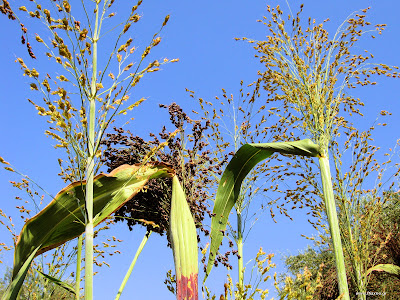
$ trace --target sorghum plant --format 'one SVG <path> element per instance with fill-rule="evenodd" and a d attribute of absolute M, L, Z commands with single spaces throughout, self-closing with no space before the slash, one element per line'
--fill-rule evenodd
<path fill-rule="evenodd" d="M 165 125 L 158 134 L 150 133 L 151 140 L 146 141 L 142 138 L 120 128 L 113 128 L 117 133 L 108 133 L 103 143 L 106 147 L 104 153 L 103 160 L 110 170 L 124 164 L 133 164 L 141 162 L 150 151 L 165 142 L 165 147 L 156 151 L 149 161 L 160 161 L 169 165 L 176 171 L 188 200 L 190 208 L 195 220 L 196 227 L 208 235 L 208 230 L 202 226 L 204 218 L 211 213 L 207 207 L 210 191 L 215 182 L 210 174 L 221 174 L 221 166 L 226 162 L 226 158 L 221 161 L 214 161 L 207 147 L 207 143 L 204 138 L 209 129 L 210 123 L 191 120 L 178 104 L 174 103 L 170 105 L 159 105 L 168 110 L 172 125 L 180 132 L 172 138 Z M 150 181 L 145 190 L 141 192 L 130 201 L 129 201 L 115 213 L 116 221 L 125 221 L 130 230 L 138 223 L 150 228 L 150 222 L 158 227 L 151 230 L 162 235 L 168 231 L 170 212 L 170 204 L 169 200 L 172 192 L 171 185 L 168 180 L 154 180 Z"/>
<path fill-rule="evenodd" d="M 398 196 L 392 192 L 386 192 L 380 201 L 372 201 L 371 195 L 366 195 L 363 201 L 364 207 L 358 204 L 361 215 L 352 212 L 353 222 L 359 220 L 365 229 L 353 223 L 353 241 L 349 238 L 348 233 L 344 230 L 344 241 L 347 271 L 350 278 L 349 289 L 351 297 L 355 299 L 365 299 L 368 290 L 383 293 L 392 300 L 400 296 L 395 272 L 386 272 L 384 265 L 399 266 L 398 245 L 398 207 Z M 290 273 L 295 276 L 306 266 L 311 272 L 315 281 L 319 265 L 323 265 L 321 283 L 323 287 L 314 292 L 313 299 L 336 299 L 339 295 L 338 284 L 335 267 L 333 250 L 326 244 L 322 244 L 316 239 L 316 244 L 303 252 L 286 258 L 285 263 Z M 302 290 L 301 283 L 295 283 L 291 285 L 291 291 Z M 358 253 L 351 252 L 351 248 L 347 246 L 351 241 L 356 249 L 357 247 Z M 356 241 L 354 233 L 358 233 L 361 238 Z M 321 239 L 329 239 L 325 236 L 321 235 Z M 372 220 L 369 224 L 365 220 Z M 358 275 L 360 281 L 355 280 Z"/>
<path fill-rule="evenodd" d="M 352 152 L 352 163 L 346 172 L 341 171 L 345 168 L 340 162 L 344 161 L 342 151 L 338 147 L 337 143 L 332 144 L 331 148 L 335 165 L 334 192 L 339 211 L 339 222 L 342 233 L 342 238 L 351 268 L 349 273 L 352 283 L 356 288 L 360 299 L 366 299 L 367 286 L 371 276 L 368 273 L 368 269 L 377 265 L 377 260 L 380 255 L 379 247 L 374 247 L 378 240 L 384 244 L 385 238 L 377 238 L 376 230 L 378 225 L 383 222 L 382 215 L 384 206 L 391 200 L 383 189 L 392 190 L 398 181 L 399 168 L 391 162 L 391 158 L 382 163 L 378 163 L 377 155 L 379 148 L 371 145 L 373 127 L 364 132 L 353 130 L 345 142 L 344 149 Z M 368 184 L 368 179 L 375 179 L 374 184 Z"/>
<path fill-rule="evenodd" d="M 322 183 L 324 204 L 335 254 L 339 283 L 340 293 L 344 295 L 344 299 L 349 299 L 346 274 L 338 220 L 332 185 L 329 158 L 329 147 L 331 142 L 335 137 L 335 128 L 347 130 L 351 127 L 344 115 L 358 114 L 362 116 L 359 107 L 364 105 L 361 100 L 351 96 L 348 91 L 356 86 L 375 85 L 369 78 L 374 75 L 383 75 L 396 78 L 400 75 L 390 67 L 383 64 L 373 64 L 369 62 L 373 58 L 373 54 L 357 54 L 354 47 L 361 36 L 372 31 L 379 35 L 385 27 L 385 23 L 373 26 L 365 19 L 368 8 L 353 14 L 343 22 L 333 37 L 329 36 L 328 32 L 324 27 L 324 23 L 316 24 L 315 20 L 308 18 L 308 25 L 303 29 L 300 17 L 303 6 L 302 4 L 300 10 L 296 15 L 283 16 L 283 12 L 278 5 L 275 9 L 268 6 L 269 17 L 260 21 L 268 27 L 269 35 L 265 41 L 259 41 L 243 38 L 253 44 L 259 58 L 265 69 L 259 72 L 261 84 L 267 93 L 266 105 L 272 105 L 276 103 L 275 107 L 269 108 L 267 118 L 275 116 L 277 120 L 276 124 L 264 128 L 265 135 L 273 133 L 274 139 L 278 141 L 287 140 L 292 136 L 301 135 L 310 137 L 320 148 L 321 153 L 319 164 Z"/>
<path fill-rule="evenodd" d="M 133 39 L 127 36 L 129 31 L 142 17 L 136 12 L 143 0 L 138 1 L 127 14 L 126 18 L 113 21 L 115 4 L 113 0 L 95 1 L 91 3 L 81 3 L 76 6 L 65 0 L 42 4 L 32 0 L 18 9 L 30 18 L 37 19 L 44 26 L 49 38 L 36 34 L 35 39 L 42 46 L 46 57 L 56 63 L 57 75 L 52 76 L 33 67 L 27 67 L 32 63 L 27 63 L 21 58 L 16 58 L 24 73 L 33 80 L 30 84 L 31 90 L 42 92 L 43 104 L 29 100 L 36 108 L 39 115 L 47 117 L 51 127 L 45 132 L 59 143 L 54 147 L 65 149 L 67 158 L 65 166 L 60 158 L 60 166 L 64 165 L 61 174 L 66 181 L 86 181 L 84 194 L 85 202 L 85 299 L 92 299 L 94 217 L 93 212 L 93 185 L 94 177 L 101 165 L 99 159 L 101 155 L 100 143 L 107 128 L 118 114 L 125 114 L 141 103 L 145 99 L 136 99 L 128 106 L 122 109 L 128 102 L 130 91 L 146 73 L 157 71 L 161 65 L 174 60 L 165 59 L 161 62 L 155 60 L 143 66 L 152 48 L 158 45 L 162 39 L 157 35 L 167 23 L 169 16 L 160 24 L 160 31 L 153 35 L 150 42 L 140 53 L 132 44 Z M 103 48 L 104 33 L 112 29 L 116 32 L 111 53 L 104 53 Z M 16 10 L 10 8 L 8 2 L 4 2 L 1 11 L 12 17 Z M 83 20 L 77 20 L 78 15 L 85 16 Z M 133 56 L 138 60 L 134 67 Z M 35 57 L 29 48 L 31 58 Z"/>
<path fill-rule="evenodd" d="M 341 148 L 337 141 L 332 141 L 330 149 L 335 166 L 332 179 L 335 199 L 338 209 L 339 224 L 344 248 L 344 254 L 349 285 L 350 296 L 365 300 L 368 283 L 372 277 L 368 270 L 378 264 L 380 254 L 376 246 L 377 240 L 385 244 L 385 238 L 379 237 L 376 233 L 377 226 L 382 223 L 382 216 L 383 208 L 390 199 L 383 190 L 384 187 L 392 189 L 398 180 L 399 172 L 397 166 L 390 163 L 392 158 L 382 163 L 378 163 L 377 154 L 379 148 L 371 145 L 373 127 L 367 131 L 359 132 L 354 127 Z M 308 221 L 321 233 L 315 243 L 323 247 L 319 252 L 319 257 L 328 257 L 323 253 L 331 253 L 329 234 L 329 230 L 326 226 L 324 219 L 324 208 L 320 205 L 314 205 L 312 213 L 313 219 Z M 331 261 L 325 261 L 323 285 L 326 287 L 316 294 L 322 299 L 340 295 L 337 289 L 338 284 Z M 309 173 L 304 176 L 305 180 L 295 189 L 291 190 L 291 193 L 297 194 L 301 197 L 322 197 L 320 182 Z M 311 269 L 318 261 L 308 261 L 301 263 Z M 308 252 L 308 257 L 312 256 L 312 252 Z M 352 161 L 349 165 L 346 161 Z M 294 265 L 292 260 L 289 264 Z"/>

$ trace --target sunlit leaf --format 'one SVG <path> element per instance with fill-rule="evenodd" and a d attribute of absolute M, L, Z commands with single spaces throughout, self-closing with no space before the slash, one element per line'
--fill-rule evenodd
<path fill-rule="evenodd" d="M 18 294 L 22 286 L 27 273 L 29 269 L 30 265 L 33 260 L 39 249 L 39 247 L 36 247 L 27 258 L 19 269 L 15 276 L 14 275 L 10 284 L 2 296 L 1 300 L 13 300 L 17 299 Z"/>
<path fill-rule="evenodd" d="M 218 250 L 223 238 L 223 232 L 226 228 L 229 215 L 239 196 L 242 182 L 249 172 L 261 161 L 269 157 L 275 152 L 285 154 L 289 154 L 315 157 L 319 155 L 319 147 L 310 140 L 306 139 L 301 141 L 289 142 L 266 143 L 256 144 L 246 144 L 242 146 L 231 160 L 225 170 L 221 178 L 218 188 L 214 205 L 211 227 L 211 240 L 210 251 L 205 279 L 205 281 L 213 266 Z"/>
<path fill-rule="evenodd" d="M 15 250 L 14 258 L 13 279 L 17 277 L 22 268 L 35 251 L 35 256 L 54 248 L 80 235 L 85 231 L 84 200 L 85 182 L 74 182 L 69 185 L 60 191 L 50 203 L 40 212 L 26 222 L 18 238 Z M 163 177 L 170 177 L 175 173 L 169 166 L 159 163 L 150 163 L 145 165 L 124 165 L 117 168 L 108 174 L 99 174 L 94 179 L 93 213 L 94 217 L 94 226 L 96 226 L 111 214 L 117 210 L 141 190 L 149 179 Z"/>
<path fill-rule="evenodd" d="M 398 278 L 399 280 L 400 278 L 400 267 L 396 265 L 392 264 L 379 264 L 375 266 L 368 269 L 366 273 L 366 275 L 367 275 L 374 271 L 385 272 Z"/>

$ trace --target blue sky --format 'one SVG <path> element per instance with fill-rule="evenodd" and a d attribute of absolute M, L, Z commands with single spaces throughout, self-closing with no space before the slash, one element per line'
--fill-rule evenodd
<path fill-rule="evenodd" d="M 254 57 L 254 51 L 248 43 L 234 41 L 234 37 L 247 37 L 262 40 L 267 33 L 265 26 L 255 21 L 266 15 L 266 6 L 279 4 L 286 10 L 286 1 L 233 1 L 226 0 L 193 2 L 189 1 L 150 1 L 146 0 L 138 11 L 144 19 L 130 34 L 135 38 L 133 44 L 144 45 L 157 30 L 167 14 L 171 15 L 170 21 L 161 34 L 163 42 L 151 52 L 152 58 L 179 58 L 181 62 L 163 66 L 162 71 L 148 75 L 132 93 L 136 98 L 147 97 L 147 101 L 130 116 L 136 118 L 128 127 L 133 133 L 145 136 L 150 131 L 158 131 L 164 123 L 168 123 L 168 117 L 163 110 L 158 109 L 158 103 L 168 104 L 174 101 L 188 111 L 197 108 L 185 92 L 185 88 L 195 91 L 197 96 L 209 101 L 221 95 L 221 88 L 225 88 L 229 94 L 238 92 L 240 80 L 244 80 L 245 84 L 252 82 L 261 66 Z M 16 57 L 22 57 L 29 63 L 25 48 L 20 45 L 20 30 L 17 23 L 8 21 L 4 16 L 0 18 L 1 53 L 0 60 L 2 71 L 0 75 L 0 155 L 22 172 L 28 175 L 55 195 L 65 184 L 57 176 L 59 170 L 57 159 L 61 153 L 52 147 L 55 142 L 42 134 L 48 125 L 25 98 L 34 98 L 35 94 L 29 90 L 29 80 L 22 76 L 19 66 L 14 61 Z M 388 25 L 382 36 L 374 40 L 369 39 L 359 45 L 375 55 L 376 61 L 392 65 L 400 65 L 400 59 L 398 55 L 400 24 L 398 16 L 400 5 L 397 1 L 328 1 L 306 0 L 303 17 L 311 16 L 319 21 L 330 18 L 328 29 L 332 34 L 341 22 L 352 12 L 371 6 L 369 17 L 372 23 L 384 23 Z M 282 271 L 283 264 L 279 259 L 279 254 L 294 254 L 306 248 L 308 242 L 299 234 L 314 234 L 313 229 L 307 223 L 303 212 L 298 211 L 293 222 L 285 218 L 278 218 L 278 224 L 273 223 L 267 213 L 257 222 L 245 246 L 245 261 L 255 256 L 261 245 L 267 253 L 276 253 L 277 271 Z M 175 299 L 163 283 L 167 271 L 174 268 L 171 249 L 165 247 L 166 239 L 153 234 L 144 249 L 121 299 Z M 371 125 L 380 110 L 385 109 L 393 113 L 386 129 L 377 129 L 375 143 L 385 149 L 393 146 L 398 136 L 400 110 L 399 106 L 400 94 L 397 81 L 378 77 L 378 84 L 372 88 L 360 89 L 354 93 L 366 103 L 365 116 L 356 124 L 364 129 Z M 124 240 L 121 246 L 122 254 L 110 258 L 111 268 L 103 267 L 95 278 L 95 299 L 113 299 L 144 232 L 140 227 L 131 232 L 120 224 L 112 230 L 112 234 Z M 18 233 L 22 226 L 15 208 L 17 191 L 7 181 L 18 179 L 6 171 L 0 171 L 0 188 L 2 192 L 0 208 L 13 217 Z M 208 284 L 217 295 L 223 290 L 224 276 L 219 267 L 209 276 Z M 0 258 L 6 264 L 0 265 L 0 274 L 4 273 L 5 265 L 12 266 L 12 254 L 0 254 Z M 41 57 L 36 63 L 39 72 L 53 63 Z M 0 241 L 10 242 L 8 233 L 2 228 L 0 232 Z M 297 11 L 300 1 L 289 1 L 293 11 Z M 122 14 L 125 7 L 117 2 L 118 12 Z M 40 28 L 32 27 L 30 33 L 40 32 Z M 271 286 L 271 295 L 275 294 Z"/>

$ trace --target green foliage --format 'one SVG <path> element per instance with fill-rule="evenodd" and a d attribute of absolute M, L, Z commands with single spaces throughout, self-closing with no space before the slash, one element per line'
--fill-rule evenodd
<path fill-rule="evenodd" d="M 41 275 L 34 270 L 30 269 L 27 274 L 26 278 L 21 288 L 20 293 L 19 299 L 22 300 L 42 299 L 45 300 L 74 300 L 75 296 L 67 291 L 63 288 L 55 284 L 48 280 L 45 280 L 42 275 Z M 11 282 L 12 274 L 12 269 L 8 267 L 4 275 L 0 280 L 0 298 L 5 297 L 5 292 L 7 288 Z"/>
<path fill-rule="evenodd" d="M 83 190 L 85 183 L 80 182 L 76 182 L 71 184 L 59 192 L 51 203 L 37 215 L 27 221 L 22 230 L 16 246 L 13 277 L 17 275 L 21 267 L 35 249 L 38 255 L 47 251 L 69 240 L 78 236 L 84 232 L 84 217 L 83 212 L 84 200 Z M 96 225 L 101 222 L 144 187 L 146 183 L 151 177 L 168 176 L 174 171 L 164 165 L 157 165 L 153 164 L 142 166 L 121 166 L 109 174 L 103 174 L 96 176 L 94 183 L 95 187 L 94 192 L 94 209 L 95 216 L 94 221 Z"/>
<path fill-rule="evenodd" d="M 205 280 L 210 272 L 213 265 L 218 250 L 223 237 L 223 233 L 225 230 L 230 212 L 238 198 L 243 180 L 256 164 L 270 156 L 275 152 L 283 154 L 289 154 L 307 156 L 319 156 L 319 148 L 309 140 L 303 140 L 301 141 L 275 143 L 253 144 L 246 144 L 242 146 L 231 160 L 225 170 L 221 178 L 218 188 L 216 198 L 214 205 L 212 222 L 211 227 L 211 243 L 206 275 Z"/>
<path fill-rule="evenodd" d="M 349 290 L 352 299 L 364 298 L 368 290 L 387 294 L 388 299 L 398 299 L 400 296 L 400 290 L 398 287 L 400 280 L 394 276 L 400 266 L 400 255 L 398 242 L 400 234 L 398 230 L 400 221 L 399 216 L 399 198 L 398 194 L 391 192 L 386 193 L 387 200 L 378 217 L 379 221 L 374 227 L 374 231 L 370 233 L 373 237 L 370 241 L 369 247 L 371 247 L 370 253 L 376 258 L 367 260 L 367 268 L 369 268 L 366 272 L 367 284 L 364 294 L 357 297 L 357 292 L 360 292 L 359 288 L 356 281 L 350 281 Z M 290 273 L 295 276 L 301 273 L 302 269 L 307 268 L 312 275 L 309 280 L 316 280 L 319 272 L 322 276 L 320 280 L 323 287 L 315 291 L 313 299 L 328 300 L 336 299 L 339 295 L 335 268 L 334 263 L 334 256 L 332 250 L 326 247 L 318 247 L 316 246 L 296 255 L 286 257 L 285 263 Z M 285 281 L 281 292 L 285 289 L 291 289 L 293 291 L 301 291 L 301 282 L 297 282 L 292 278 L 290 282 L 283 279 L 291 276 L 289 274 L 281 277 L 281 282 Z M 346 259 L 347 263 L 348 277 L 351 278 L 353 270 L 350 259 Z M 383 272 L 371 271 L 375 269 Z M 384 272 L 387 267 L 389 272 Z M 317 266 L 322 266 L 319 270 Z"/>
<path fill-rule="evenodd" d="M 76 294 L 73 286 L 70 284 L 66 282 L 64 282 L 59 279 L 44 273 L 36 269 L 34 270 L 39 273 L 41 275 L 47 280 L 62 288 L 68 292 L 74 295 Z"/>
<path fill-rule="evenodd" d="M 134 63 L 130 61 L 130 57 L 135 51 L 135 47 L 131 46 L 133 39 L 124 35 L 140 20 L 140 16 L 136 11 L 143 1 L 139 0 L 116 25 L 110 24 L 108 29 L 106 20 L 116 15 L 113 9 L 114 0 L 75 3 L 65 0 L 58 3 L 39 3 L 33 1 L 19 8 L 19 12 L 31 20 L 39 20 L 50 38 L 41 38 L 37 33 L 35 39 L 44 54 L 61 70 L 54 76 L 30 66 L 21 58 L 16 58 L 24 74 L 32 80 L 29 85 L 31 89 L 42 93 L 43 103 L 28 100 L 35 106 L 39 115 L 44 116 L 51 125 L 45 133 L 57 141 L 55 148 L 61 148 L 65 150 L 64 160 L 60 158 L 61 176 L 67 182 L 73 182 L 82 189 L 66 191 L 81 195 L 74 200 L 74 195 L 69 195 L 69 203 L 57 203 L 66 208 L 55 205 L 53 201 L 47 211 L 47 218 L 59 215 L 59 210 L 63 216 L 70 214 L 62 225 L 63 218 L 57 224 L 47 223 L 43 214 L 27 224 L 16 247 L 15 264 L 13 275 L 14 280 L 21 266 L 34 250 L 39 254 L 60 244 L 82 233 L 81 227 L 85 227 L 85 299 L 92 299 L 93 295 L 94 231 L 94 226 L 114 212 L 124 201 L 116 205 L 112 202 L 103 204 L 100 211 L 95 206 L 94 181 L 101 165 L 100 159 L 101 153 L 100 145 L 105 131 L 117 114 L 125 114 L 143 102 L 143 98 L 122 109 L 124 105 L 128 103 L 130 90 L 137 85 L 144 74 L 159 71 L 159 66 L 171 61 L 167 59 L 161 62 L 155 60 L 149 63 L 147 67 L 142 67 L 151 50 L 160 43 L 159 33 L 170 18 L 166 16 L 159 30 L 152 38 L 139 57 L 139 62 L 133 67 Z M 115 32 L 112 52 L 103 55 L 98 42 L 104 38 L 104 33 L 109 30 Z M 18 19 L 7 1 L 3 1 L 0 11 L 13 19 Z M 39 229 L 46 231 L 45 224 L 51 229 L 49 236 L 37 234 Z M 69 208 L 72 202 L 79 202 L 77 211 Z M 28 51 L 31 58 L 36 58 L 28 41 Z M 63 225 L 67 228 L 64 232 L 58 232 Z M 77 15 L 85 16 L 82 21 L 77 19 Z M 74 227 L 68 235 L 64 235 L 70 228 Z M 35 233 L 36 237 L 31 236 L 31 228 Z M 21 23 L 24 34 L 27 29 Z M 120 196 L 111 195 L 114 200 Z M 105 57 L 103 64 L 98 63 Z M 24 44 L 26 35 L 22 37 Z M 123 193 L 129 192 L 122 188 Z M 109 80 L 104 74 L 109 74 Z M 100 70 L 99 65 L 105 68 Z"/>
<path fill-rule="evenodd" d="M 140 191 L 151 178 L 173 176 L 173 188 L 171 204 L 171 238 L 176 267 L 178 298 L 183 299 L 197 299 L 197 236 L 194 222 L 183 191 L 172 169 L 164 164 L 149 163 L 145 165 L 123 165 L 114 170 L 109 174 L 102 174 L 94 177 L 94 224 L 97 225 Z M 84 199 L 82 192 L 86 183 L 76 182 L 71 184 L 58 193 L 50 204 L 37 215 L 28 220 L 21 232 L 16 248 L 12 282 L 4 297 L 5 300 L 15 300 L 34 257 L 51 249 L 83 233 L 84 229 L 83 211 Z M 45 275 L 46 279 L 58 280 L 51 277 Z M 61 281 L 56 284 L 66 287 Z"/>
<path fill-rule="evenodd" d="M 304 284 L 313 286 L 308 295 L 314 296 L 310 299 L 335 299 L 339 296 L 338 291 L 337 279 L 335 267 L 335 260 L 333 252 L 325 247 L 316 248 L 308 247 L 305 251 L 296 255 L 286 257 L 284 261 L 290 274 L 281 274 L 279 281 L 282 286 L 279 291 L 280 297 L 287 297 L 302 293 L 305 290 L 302 288 Z"/>
<path fill-rule="evenodd" d="M 191 120 L 174 104 L 168 107 L 173 122 L 181 136 L 175 139 L 163 129 L 161 134 L 162 144 L 153 133 L 154 141 L 144 143 L 138 136 L 133 144 L 124 137 L 119 140 L 122 129 L 117 130 L 117 137 L 104 142 L 104 133 L 117 115 L 125 115 L 146 99 L 137 99 L 127 106 L 130 92 L 146 73 L 158 71 L 161 65 L 175 60 L 152 61 L 145 67 L 141 67 L 153 47 L 160 43 L 159 33 L 169 20 L 168 16 L 142 53 L 137 64 L 129 59 L 137 51 L 131 44 L 133 39 L 124 36 L 141 18 L 135 11 L 143 3 L 139 0 L 120 25 L 113 49 L 103 64 L 104 69 L 98 70 L 101 51 L 98 47 L 107 20 L 116 14 L 108 12 L 115 0 L 86 2 L 73 7 L 86 14 L 87 20 L 80 22 L 71 14 L 71 3 L 66 0 L 47 9 L 35 1 L 18 9 L 30 18 L 41 20 L 50 35 L 50 42 L 36 34 L 35 40 L 45 49 L 45 55 L 62 69 L 54 78 L 17 58 L 23 72 L 31 80 L 29 88 L 42 93 L 43 104 L 30 100 L 40 115 L 46 117 L 51 126 L 45 133 L 58 142 L 55 148 L 64 148 L 65 160 L 59 159 L 62 179 L 71 184 L 61 191 L 46 208 L 26 222 L 16 243 L 14 271 L 0 282 L 2 299 L 16 299 L 21 288 L 21 299 L 70 299 L 73 295 L 64 291 L 53 283 L 72 289 L 52 274 L 38 276 L 28 268 L 35 257 L 85 232 L 85 299 L 92 300 L 93 252 L 94 227 L 122 207 L 117 216 L 127 218 L 129 227 L 139 223 L 162 234 L 167 231 L 174 253 L 176 277 L 168 273 L 167 285 L 181 299 L 197 299 L 197 251 L 196 226 L 208 234 L 202 223 L 210 193 L 204 187 L 209 189 L 219 180 L 220 168 L 228 159 L 224 152 L 230 143 L 218 142 L 212 159 L 202 139 L 203 132 L 210 125 Z M 270 19 L 261 21 L 268 26 L 270 35 L 266 41 L 247 40 L 252 43 L 265 70 L 260 71 L 253 95 L 247 103 L 252 110 L 261 85 L 268 92 L 267 101 L 257 109 L 262 115 L 255 126 L 254 137 L 250 134 L 252 116 L 241 105 L 237 108 L 245 117 L 240 125 L 235 117 L 233 137 L 236 151 L 243 140 L 271 135 L 275 143 L 243 145 L 235 154 L 222 176 L 217 191 L 211 227 L 211 245 L 205 281 L 216 259 L 232 208 L 236 206 L 238 229 L 232 232 L 238 247 L 238 262 L 239 282 L 234 284 L 229 274 L 220 299 L 265 299 L 268 291 L 260 288 L 260 283 L 269 279 L 265 274 L 274 266 L 271 262 L 272 257 L 259 250 L 253 269 L 257 274 L 255 281 L 244 284 L 242 212 L 245 195 L 251 195 L 251 184 L 243 188 L 242 183 L 250 173 L 249 183 L 269 167 L 265 166 L 251 173 L 259 162 L 272 156 L 273 152 L 319 157 L 322 187 L 317 181 L 309 160 L 296 158 L 284 168 L 304 166 L 297 190 L 285 190 L 287 202 L 309 206 L 318 221 L 310 223 L 317 229 L 326 230 L 320 237 L 325 246 L 315 250 L 310 248 L 300 255 L 287 258 L 286 263 L 294 277 L 286 276 L 281 287 L 275 282 L 281 299 L 334 299 L 340 295 L 348 299 L 347 282 L 350 278 L 350 297 L 365 299 L 367 289 L 386 291 L 395 299 L 399 298 L 400 245 L 398 193 L 380 194 L 381 182 L 371 190 L 362 187 L 365 178 L 373 171 L 379 171 L 377 178 L 381 181 L 383 168 L 372 163 L 376 148 L 369 146 L 370 131 L 359 133 L 343 115 L 343 111 L 360 115 L 361 100 L 347 93 L 356 86 L 375 85 L 369 80 L 374 74 L 400 78 L 396 67 L 369 63 L 374 55 L 356 54 L 353 47 L 363 34 L 371 31 L 365 15 L 368 8 L 347 18 L 332 38 L 324 28 L 324 23 L 317 24 L 309 18 L 307 28 L 303 31 L 300 20 L 302 5 L 298 14 L 284 17 L 280 7 L 268 8 Z M 342 158 L 338 150 L 347 150 L 355 140 L 354 162 L 342 177 Z M 8 2 L 4 0 L 0 11 L 11 19 L 19 21 Z M 96 175 L 104 161 L 113 171 L 108 175 Z M 336 174 L 331 179 L 329 154 L 333 154 Z M 284 176 L 271 172 L 273 180 L 281 180 L 292 174 L 283 169 Z M 111 143 L 130 146 L 121 152 L 110 148 Z M 218 122 L 214 122 L 212 139 L 219 140 Z M 192 134 L 184 134 L 184 122 L 193 125 Z M 336 139 L 342 134 L 348 135 L 342 148 Z M 308 136 L 314 139 L 292 142 L 280 142 Z M 138 193 L 143 201 L 125 203 Z M 373 30 L 380 34 L 386 25 L 378 23 Z M 172 188 L 169 181 L 154 180 L 159 176 L 172 177 Z M 270 126 L 261 125 L 271 117 L 278 121 Z M 22 40 L 28 39 L 26 27 L 20 22 L 23 33 Z M 140 164 L 133 167 L 120 167 L 121 162 Z M 29 56 L 35 59 L 31 45 L 26 42 Z M 29 195 L 34 198 L 26 183 L 13 185 L 25 187 Z M 208 300 L 217 298 L 205 287 Z M 53 260 L 66 256 L 63 252 L 53 256 Z M 328 218 L 330 237 L 323 218 Z M 62 269 L 52 265 L 55 275 Z M 213 121 L 220 118 L 213 109 Z M 148 217 L 159 208 L 159 215 Z M 102 152 L 102 145 L 108 146 L 106 153 Z M 187 141 L 191 142 L 193 148 L 187 149 Z M 76 278 L 78 295 L 80 278 Z M 325 202 L 312 201 L 314 196 Z M 265 107 L 276 102 L 278 107 Z M 216 179 L 211 181 L 207 175 L 213 175 Z M 228 260 L 225 256 L 222 261 L 226 266 Z M 346 257 L 347 274 L 343 264 Z M 162 151 L 167 144 L 170 151 Z M 129 170 L 120 176 L 120 170 Z M 0 163 L 8 165 L 1 157 Z M 5 170 L 14 171 L 9 165 Z"/>
<path fill-rule="evenodd" d="M 322 276 L 320 272 L 315 276 L 307 267 L 305 267 L 303 273 L 298 273 L 295 279 L 288 277 L 285 278 L 284 287 L 282 290 L 278 289 L 280 296 L 281 300 L 285 299 L 289 300 L 291 299 L 295 300 L 300 299 L 309 300 L 316 299 L 316 293 L 319 289 L 323 288 L 321 281 Z"/>
<path fill-rule="evenodd" d="M 302 6 L 296 16 L 291 13 L 286 17 L 279 5 L 272 8 L 268 6 L 269 17 L 264 17 L 260 22 L 267 26 L 268 36 L 263 42 L 242 38 L 253 44 L 260 62 L 265 66 L 259 73 L 258 83 L 267 91 L 266 104 L 275 105 L 269 109 L 266 118 L 272 117 L 277 122 L 264 128 L 264 132 L 273 135 L 275 141 L 286 141 L 292 136 L 310 137 L 321 149 L 320 170 L 323 194 L 319 188 L 313 192 L 322 197 L 323 203 L 305 204 L 321 215 L 321 206 L 329 225 L 330 239 L 334 251 L 340 290 L 345 300 L 349 298 L 343 250 L 353 242 L 342 248 L 341 233 L 344 227 L 339 227 L 337 204 L 334 195 L 329 162 L 329 152 L 340 135 L 344 133 L 350 136 L 354 129 L 348 117 L 354 114 L 362 115 L 360 108 L 365 104 L 351 94 L 351 89 L 360 86 L 375 85 L 371 80 L 372 76 L 385 74 L 389 77 L 399 78 L 398 68 L 372 62 L 373 55 L 359 54 L 356 45 L 364 34 L 372 31 L 381 34 L 386 24 L 378 24 L 374 27 L 366 18 L 367 9 L 351 14 L 338 28 L 335 34 L 331 36 L 324 26 L 328 19 L 318 25 L 310 16 L 307 23 L 301 21 Z M 353 262 L 354 276 L 362 289 L 360 265 L 356 266 Z M 312 176 L 305 176 L 301 182 L 306 186 L 313 180 Z M 304 168 L 309 170 L 311 166 L 304 163 Z M 300 194 L 307 194 L 299 188 Z M 355 256 L 358 250 L 352 250 Z M 301 198 L 297 193 L 296 200 Z M 285 192 L 289 196 L 293 193 Z"/>
<path fill-rule="evenodd" d="M 374 271 L 383 272 L 384 272 L 390 275 L 392 275 L 400 279 L 400 266 L 397 266 L 393 264 L 380 264 L 376 265 L 367 270 L 366 276 L 367 275 Z"/>

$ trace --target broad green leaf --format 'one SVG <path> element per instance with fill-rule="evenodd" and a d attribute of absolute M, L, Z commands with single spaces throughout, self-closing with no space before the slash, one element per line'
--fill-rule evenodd
<path fill-rule="evenodd" d="M 213 214 L 211 225 L 211 240 L 210 251 L 205 279 L 205 281 L 213 266 L 218 250 L 223 238 L 223 232 L 226 228 L 229 215 L 239 196 L 242 182 L 251 170 L 261 161 L 269 157 L 275 152 L 283 154 L 290 154 L 315 157 L 319 155 L 319 147 L 310 140 L 305 138 L 305 140 L 290 142 L 265 143 L 257 144 L 246 144 L 242 146 L 231 160 L 225 170 L 221 178 L 218 188 L 214 205 Z"/>
<path fill-rule="evenodd" d="M 51 282 L 63 288 L 67 291 L 75 295 L 75 290 L 73 285 L 66 282 L 64 282 L 57 278 L 51 276 L 40 271 L 36 269 L 34 270 L 47 279 Z"/>
<path fill-rule="evenodd" d="M 400 279 L 400 267 L 396 265 L 392 264 L 379 264 L 375 266 L 368 269 L 366 273 L 366 275 L 367 275 L 374 271 L 378 271 L 382 272 L 382 271 L 394 276 Z"/>
<path fill-rule="evenodd" d="M 54 248 L 82 234 L 85 230 L 84 202 L 85 181 L 81 182 L 75 182 L 62 189 L 44 209 L 26 222 L 18 238 L 14 256 L 14 261 L 13 278 L 15 278 L 24 264 L 34 251 L 36 256 Z M 94 194 L 93 205 L 94 225 L 96 226 L 139 192 L 145 185 L 149 179 L 163 177 L 170 177 L 175 173 L 169 166 L 159 163 L 151 163 L 144 165 L 124 165 L 117 168 L 108 174 L 100 174 L 94 177 Z"/>
<path fill-rule="evenodd" d="M 172 194 L 170 218 L 170 225 L 171 241 L 175 264 L 177 288 L 177 300 L 198 300 L 198 258 L 197 235 L 193 218 L 183 190 L 176 175 L 173 178 Z"/>
<path fill-rule="evenodd" d="M 13 300 L 17 299 L 18 294 L 22 286 L 27 273 L 29 269 L 30 265 L 33 260 L 39 249 L 39 247 L 35 248 L 37 249 L 34 249 L 27 259 L 24 262 L 15 276 L 14 275 L 10 284 L 3 295 L 1 299 L 4 300 Z"/>

